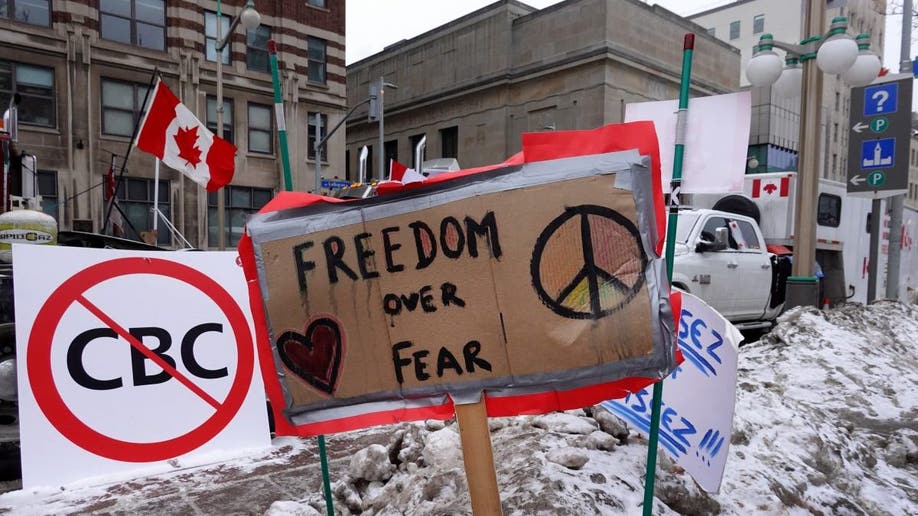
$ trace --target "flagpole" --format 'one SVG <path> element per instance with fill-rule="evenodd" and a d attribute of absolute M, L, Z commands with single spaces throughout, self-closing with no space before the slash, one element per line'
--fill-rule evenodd
<path fill-rule="evenodd" d="M 284 110 L 278 71 L 278 66 L 276 42 L 270 38 L 267 43 L 271 69 L 274 93 L 275 111 L 284 178 L 285 190 L 289 192 L 293 190 L 288 150 Z M 317 155 L 316 160 L 320 159 Z"/>
<path fill-rule="evenodd" d="M 277 48 L 276 42 L 270 38 L 267 44 L 268 48 L 274 93 L 275 109 L 284 178 L 284 191 L 292 191 L 293 189 L 288 150 L 283 101 L 281 91 L 278 70 Z M 328 516 L 334 516 L 334 512 L 330 482 L 327 454 L 324 435 L 318 435 L 318 444 L 323 480 L 323 487 L 326 504 L 326 509 Z M 317 163 L 322 159 L 317 147 L 316 159 Z M 317 129 L 316 140 L 319 140 L 319 133 Z M 321 113 L 316 113 L 317 118 L 321 117 Z M 318 187 L 314 193 L 319 195 Z M 319 182 L 318 176 L 315 181 Z"/>
<path fill-rule="evenodd" d="M 158 242 L 158 237 L 157 233 L 158 229 L 158 219 L 159 211 L 158 207 L 159 197 L 159 191 L 158 184 L 160 172 L 160 160 L 157 156 L 155 160 L 154 185 L 154 198 L 153 217 L 154 215 L 153 224 L 153 232 L 155 240 Z"/>
<path fill-rule="evenodd" d="M 686 132 L 691 70 L 694 42 L 694 33 L 687 33 L 684 37 L 682 72 L 675 138 L 675 144 L 665 254 L 668 283 L 672 283 L 674 248 L 678 215 Z M 643 516 L 648 516 L 652 514 L 657 453 L 663 389 L 663 378 L 653 384 L 653 391 L 650 422 L 643 511 Z"/>
<path fill-rule="evenodd" d="M 131 151 L 135 145 L 137 136 L 142 120 L 146 113 L 148 101 L 157 79 L 159 75 L 158 67 L 155 67 L 152 74 L 145 96 L 143 106 L 144 112 L 137 117 L 127 151 L 122 162 L 115 188 L 115 195 L 113 199 L 117 196 L 118 189 L 122 183 L 123 178 L 126 168 L 126 164 L 130 155 Z M 103 221 L 102 232 L 104 234 L 110 218 L 114 203 L 110 203 Z"/>

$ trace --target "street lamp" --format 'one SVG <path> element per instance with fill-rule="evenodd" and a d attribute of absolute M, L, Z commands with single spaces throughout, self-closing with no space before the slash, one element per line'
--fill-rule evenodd
<path fill-rule="evenodd" d="M 792 75 L 782 78 L 782 60 L 774 51 L 775 46 L 788 53 L 786 74 L 799 74 L 802 83 L 801 120 L 798 145 L 799 161 L 796 189 L 792 275 L 787 282 L 787 306 L 819 306 L 818 281 L 814 274 L 816 233 L 816 211 L 818 200 L 819 159 L 820 151 L 818 138 L 823 85 L 820 73 L 841 74 L 844 81 L 850 86 L 864 86 L 876 78 L 880 68 L 879 59 L 869 51 L 869 35 L 860 35 L 856 43 L 847 33 L 847 17 L 835 17 L 827 34 L 809 37 L 797 44 L 775 41 L 771 34 L 763 34 L 746 69 L 747 77 L 753 86 L 769 86 L 775 84 L 780 92 L 786 94 L 796 89 L 796 78 Z M 805 25 L 808 34 L 821 34 L 824 29 L 825 0 L 808 0 Z"/>
<path fill-rule="evenodd" d="M 393 83 L 385 82 L 384 77 L 380 77 L 378 81 L 372 82 L 369 87 L 370 108 L 368 114 L 369 121 L 378 121 L 378 144 L 379 148 L 377 156 L 377 172 L 379 181 L 383 181 L 386 177 L 384 138 L 384 95 L 386 87 L 396 89 L 399 87 Z"/>
<path fill-rule="evenodd" d="M 253 0 L 248 0 L 244 9 L 233 19 L 225 36 L 222 33 L 222 22 L 221 1 L 217 0 L 215 57 L 217 62 L 216 77 L 217 88 L 216 99 L 217 135 L 222 139 L 224 130 L 223 121 L 223 61 L 222 52 L 227 45 L 233 32 L 241 21 L 246 30 L 254 30 L 260 25 L 261 15 L 255 10 Z M 222 190 L 217 193 L 217 209 L 218 245 L 220 250 L 225 250 L 226 246 L 225 229 L 225 194 Z"/>

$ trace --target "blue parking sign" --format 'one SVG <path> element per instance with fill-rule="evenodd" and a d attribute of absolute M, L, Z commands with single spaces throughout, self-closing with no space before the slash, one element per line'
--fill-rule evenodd
<path fill-rule="evenodd" d="M 897 111 L 898 91 L 898 82 L 891 82 L 874 86 L 866 87 L 864 91 L 864 116 L 872 116 L 884 114 L 893 113 Z"/>

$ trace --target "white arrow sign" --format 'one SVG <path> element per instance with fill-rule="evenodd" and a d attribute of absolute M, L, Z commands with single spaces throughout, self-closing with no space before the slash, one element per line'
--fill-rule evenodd
<path fill-rule="evenodd" d="M 866 178 L 859 175 L 855 175 L 850 179 L 850 183 L 853 185 L 857 186 L 866 181 Z"/>
<path fill-rule="evenodd" d="M 858 133 L 862 133 L 860 132 L 867 128 L 870 126 L 858 121 L 852 128 L 852 130 Z"/>

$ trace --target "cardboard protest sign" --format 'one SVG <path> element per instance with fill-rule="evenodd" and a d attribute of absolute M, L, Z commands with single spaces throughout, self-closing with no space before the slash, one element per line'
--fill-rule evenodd
<path fill-rule="evenodd" d="M 337 431 L 421 417 L 450 417 L 449 400 L 462 403 L 507 396 L 557 393 L 637 376 L 658 377 L 673 368 L 672 326 L 665 272 L 657 253 L 654 183 L 645 160 L 635 150 L 532 163 L 477 173 L 391 195 L 344 203 L 321 203 L 255 215 L 246 226 L 251 241 L 239 247 L 245 261 L 254 265 L 253 305 L 263 309 L 265 337 L 270 344 L 286 417 L 304 434 Z M 519 405 L 517 413 L 538 411 L 541 406 Z"/>
<path fill-rule="evenodd" d="M 678 335 L 679 348 L 685 359 L 664 381 L 659 443 L 671 457 L 691 475 L 705 491 L 715 493 L 719 490 L 728 454 L 734 412 L 737 375 L 738 343 L 742 339 L 739 331 L 721 315 L 697 297 L 686 293 L 681 293 L 681 312 Z M 649 433 L 651 408 L 652 388 L 645 388 L 620 400 L 611 400 L 601 403 L 605 408 L 629 422 L 645 435 Z"/>

